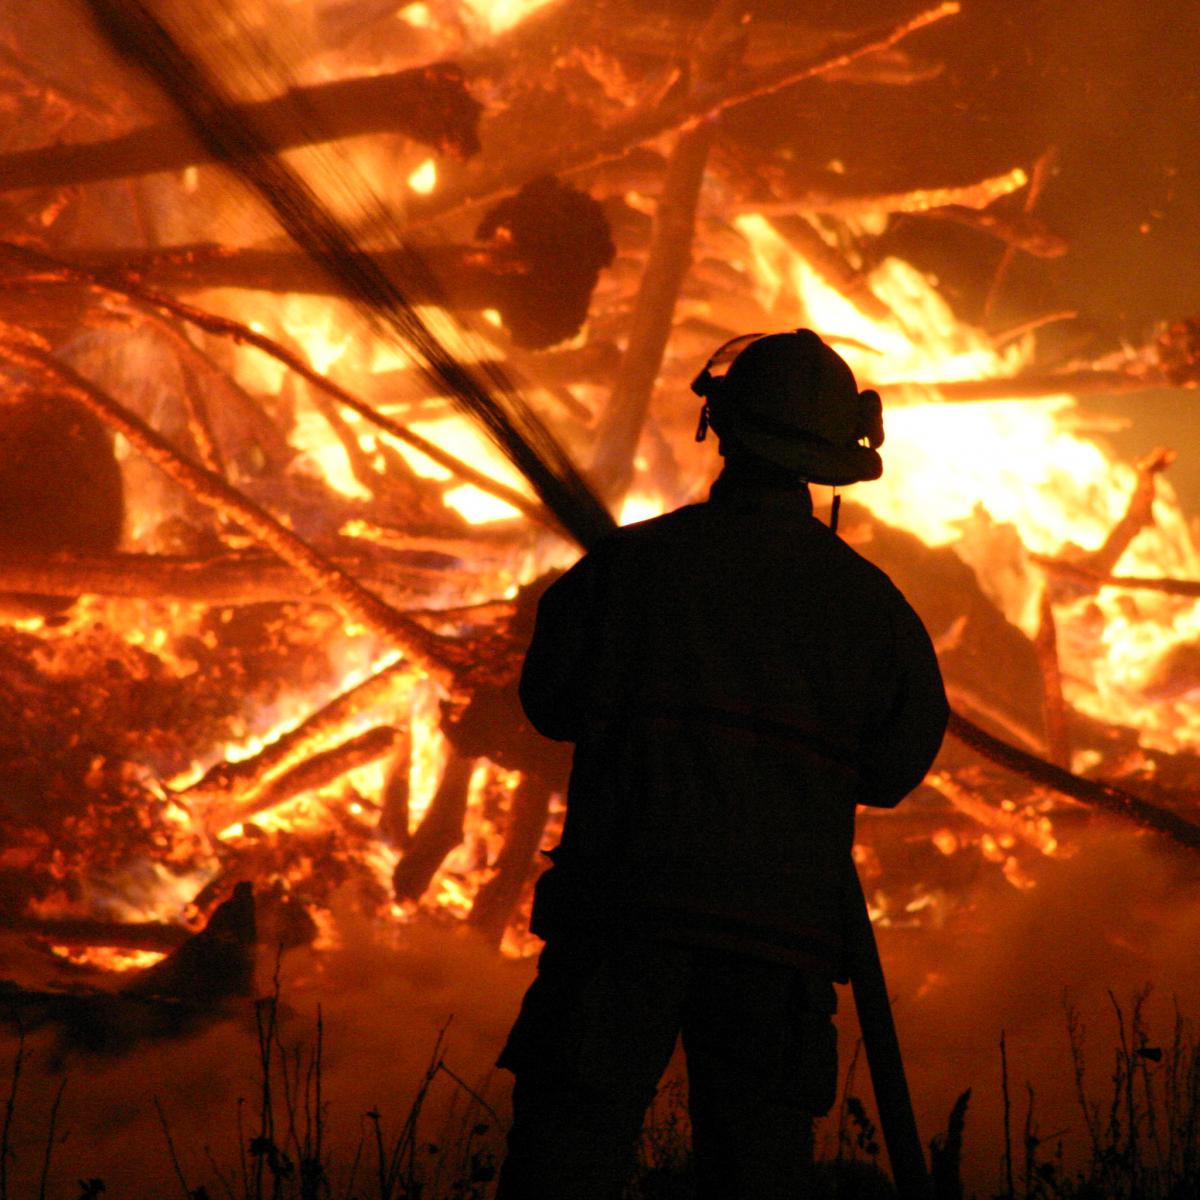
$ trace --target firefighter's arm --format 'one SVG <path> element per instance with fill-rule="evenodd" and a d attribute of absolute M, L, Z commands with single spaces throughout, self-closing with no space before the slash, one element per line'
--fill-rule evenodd
<path fill-rule="evenodd" d="M 903 599 L 892 614 L 894 676 L 889 698 L 864 746 L 863 787 L 859 802 L 877 807 L 893 807 L 919 784 L 932 763 L 941 744 L 949 713 L 942 678 L 932 643 L 921 621 Z"/>
<path fill-rule="evenodd" d="M 594 636 L 594 616 L 595 566 L 586 556 L 548 588 L 539 601 L 534 631 L 525 659 L 519 686 L 521 704 L 532 725 L 545 736 L 560 741 L 577 741 L 582 719 L 590 645 Z"/>

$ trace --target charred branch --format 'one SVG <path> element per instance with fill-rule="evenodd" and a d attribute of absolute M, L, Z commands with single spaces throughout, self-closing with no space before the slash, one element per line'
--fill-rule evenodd
<path fill-rule="evenodd" d="M 1158 448 L 1136 463 L 1137 482 L 1124 515 L 1107 536 L 1102 546 L 1082 559 L 1084 565 L 1097 573 L 1104 574 L 1112 571 L 1136 535 L 1143 529 L 1153 524 L 1153 506 L 1156 494 L 1156 477 L 1178 457 L 1174 451 Z"/>
<path fill-rule="evenodd" d="M 1043 589 L 1040 602 L 1039 623 L 1034 642 L 1043 681 L 1043 707 L 1048 759 L 1059 767 L 1068 768 L 1070 761 L 1070 752 L 1067 733 L 1067 713 L 1062 687 L 1062 677 L 1057 648 L 1057 633 L 1049 589 Z"/>
<path fill-rule="evenodd" d="M 590 196 L 547 176 L 534 180 L 486 213 L 473 244 L 394 248 L 353 254 L 357 266 L 403 281 L 409 304 L 440 304 L 459 312 L 495 310 L 519 347 L 541 349 L 574 336 L 585 320 L 600 270 L 610 264 L 615 252 L 603 210 Z M 133 256 L 125 251 L 88 252 L 82 265 L 103 281 L 173 289 L 236 288 L 288 294 L 343 295 L 346 285 L 305 252 L 201 245 L 178 246 Z"/>
<path fill-rule="evenodd" d="M 814 192 L 788 199 L 745 200 L 725 210 L 733 214 L 754 213 L 770 218 L 787 215 L 826 214 L 839 217 L 858 216 L 870 213 L 925 213 L 948 206 L 972 209 L 984 209 L 1001 197 L 1018 191 L 1030 181 L 1024 169 L 1015 168 L 1010 171 L 969 185 L 921 189 L 891 194 L 838 194 Z"/>
<path fill-rule="evenodd" d="M 1097 590 L 1103 586 L 1112 586 L 1130 590 L 1144 590 L 1190 598 L 1200 597 L 1200 580 L 1109 575 L 1100 573 L 1081 563 L 1069 562 L 1042 555 L 1030 554 L 1030 560 L 1060 580 L 1092 590 Z"/>
<path fill-rule="evenodd" d="M 1043 221 L 1029 212 L 1009 216 L 952 205 L 929 210 L 921 215 L 927 218 L 959 224 L 986 234 L 1004 243 L 1007 249 L 1018 250 L 1035 257 L 1048 259 L 1061 257 L 1069 251 L 1067 240 L 1054 231 Z"/>
<path fill-rule="evenodd" d="M 545 781 L 533 774 L 526 774 L 522 778 L 513 798 L 503 847 L 495 863 L 495 874 L 479 890 L 467 921 L 482 933 L 491 944 L 499 945 L 511 915 L 533 870 L 535 856 L 545 830 L 552 790 Z"/>
<path fill-rule="evenodd" d="M 35 938 L 53 945 L 167 952 L 183 944 L 193 934 L 187 927 L 163 922 L 130 923 L 87 918 L 40 918 L 20 916 L 3 919 L 3 927 L 8 930 Z"/>
<path fill-rule="evenodd" d="M 1006 743 L 956 712 L 951 712 L 948 730 L 950 734 L 977 753 L 1036 784 L 1050 788 L 1084 804 L 1164 834 L 1177 843 L 1191 850 L 1200 852 L 1200 826 L 1113 785 L 1084 778 Z"/>
<path fill-rule="evenodd" d="M 315 591 L 290 565 L 261 552 L 245 552 L 210 558 L 116 553 L 107 555 L 74 553 L 63 557 L 0 555 L 0 593 L 22 593 L 69 598 L 85 594 L 226 606 L 303 601 L 334 605 L 336 598 L 326 591 Z M 376 557 L 329 556 L 340 570 L 366 582 L 396 606 L 405 606 L 449 585 L 463 588 L 477 581 L 477 573 L 462 567 L 456 559 L 421 553 L 406 556 L 403 551 Z"/>
<path fill-rule="evenodd" d="M 440 63 L 392 74 L 343 80 L 294 90 L 271 100 L 236 106 L 238 118 L 255 127 L 274 151 L 372 133 L 396 132 L 435 149 L 438 153 L 466 157 L 479 151 L 478 125 L 482 107 L 466 90 L 461 69 L 452 64 Z M 57 187 L 180 169 L 192 165 L 217 161 L 215 155 L 178 122 L 166 122 L 139 129 L 121 137 L 98 142 L 51 146 L 0 155 L 0 190 Z"/>
<path fill-rule="evenodd" d="M 425 815 L 414 832 L 406 852 L 393 873 L 393 886 L 397 901 L 416 901 L 425 893 L 447 854 L 462 841 L 469 786 L 475 760 L 459 754 L 451 747 L 442 779 Z"/>

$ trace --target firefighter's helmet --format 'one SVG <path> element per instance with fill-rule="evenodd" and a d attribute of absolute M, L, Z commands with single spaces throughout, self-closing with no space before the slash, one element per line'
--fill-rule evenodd
<path fill-rule="evenodd" d="M 847 363 L 812 330 L 801 329 L 784 333 L 743 335 L 727 342 L 716 351 L 691 386 L 704 401 L 696 439 L 703 440 L 709 424 L 723 441 L 723 450 L 737 447 L 791 470 L 808 481 L 836 486 L 879 478 L 883 465 L 877 450 L 884 440 L 881 399 L 874 389 L 860 391 Z"/>

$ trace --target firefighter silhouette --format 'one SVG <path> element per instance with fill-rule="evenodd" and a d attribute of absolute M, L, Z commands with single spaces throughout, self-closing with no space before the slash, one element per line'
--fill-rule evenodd
<path fill-rule="evenodd" d="M 514 1073 L 514 1120 L 497 1200 L 616 1200 L 630 1171 L 643 1116 L 680 1036 L 686 1060 L 698 1195 L 706 1200 L 802 1196 L 812 1160 L 812 1120 L 831 1106 L 836 1088 L 835 981 L 846 981 L 846 911 L 856 804 L 893 807 L 921 780 L 941 742 L 948 711 L 936 657 L 920 620 L 889 579 L 814 518 L 808 482 L 841 486 L 881 475 L 882 411 L 877 392 L 859 391 L 848 364 L 813 331 L 739 337 L 717 350 L 692 386 L 704 401 L 697 438 L 713 429 L 725 464 L 706 501 L 616 531 L 549 587 L 541 599 L 519 689 L 525 712 L 540 734 L 575 745 L 563 836 L 537 888 L 531 925 L 546 947 L 499 1063 Z"/>

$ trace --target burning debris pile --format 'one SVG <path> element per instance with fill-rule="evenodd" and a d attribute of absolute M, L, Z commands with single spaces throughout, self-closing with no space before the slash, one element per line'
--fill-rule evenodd
<path fill-rule="evenodd" d="M 85 13 L 64 0 L 5 20 L 0 71 L 7 144 L 0 156 L 0 765 L 0 923 L 65 961 L 94 969 L 147 968 L 252 884 L 261 942 L 336 944 L 335 896 L 387 922 L 464 924 L 514 954 L 527 948 L 522 901 L 559 816 L 568 760 L 525 725 L 512 688 L 540 587 L 578 553 L 555 511 L 456 405 L 446 375 L 401 352 L 348 302 L 348 288 L 228 189 L 254 155 L 279 155 L 319 187 L 329 143 L 401 228 L 356 225 L 353 264 L 398 281 L 423 324 L 487 379 L 502 370 L 625 522 L 702 496 L 711 465 L 688 444 L 696 415 L 685 385 L 714 344 L 741 331 L 817 327 L 888 401 L 888 475 L 843 509 L 843 536 L 897 579 L 934 634 L 958 717 L 936 772 L 904 808 L 864 819 L 859 854 L 877 918 L 894 924 L 952 917 L 954 892 L 990 863 L 1027 888 L 1097 803 L 1198 849 L 1200 560 L 1163 473 L 1170 451 L 1129 467 L 1086 438 L 1088 419 L 1072 396 L 1196 383 L 1196 320 L 1177 319 L 1141 349 L 1050 366 L 1038 356 L 1039 315 L 998 336 L 958 319 L 926 274 L 882 249 L 894 222 L 953 228 L 1003 252 L 995 290 L 1015 256 L 1054 258 L 1070 249 L 1037 215 L 1051 155 L 922 180 L 805 162 L 773 129 L 823 105 L 922 104 L 945 70 L 923 33 L 960 20 L 957 3 L 903 12 L 883 28 L 820 30 L 753 5 L 379 3 L 240 3 L 236 22 L 200 21 L 197 54 L 271 35 L 283 8 L 292 24 L 291 91 L 232 74 L 227 123 L 255 131 L 243 159 L 226 160 L 111 55 Z"/>

